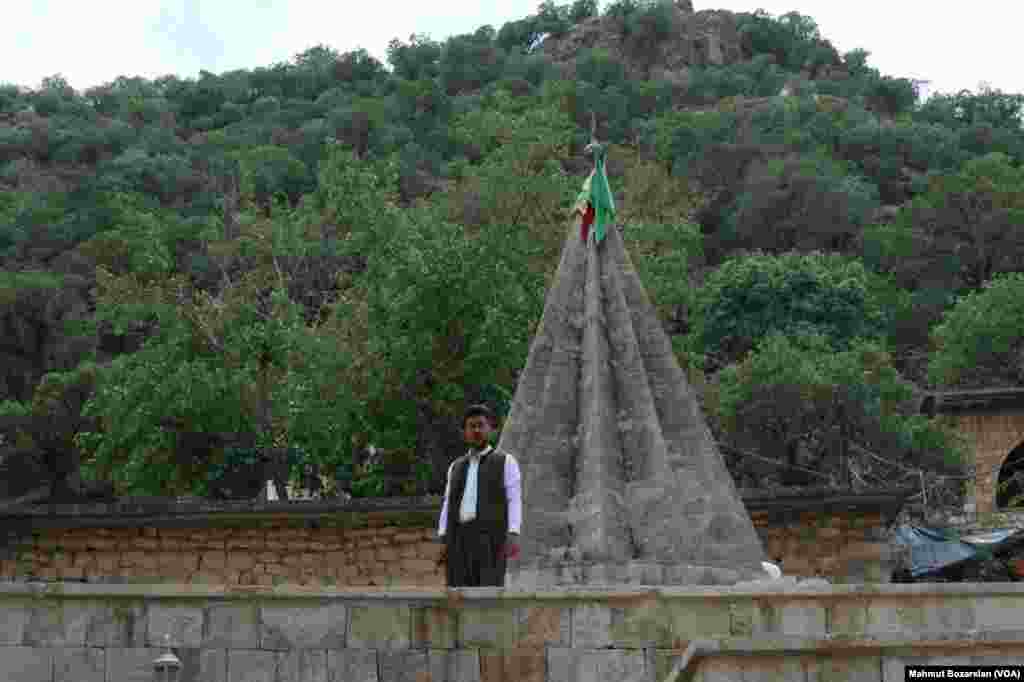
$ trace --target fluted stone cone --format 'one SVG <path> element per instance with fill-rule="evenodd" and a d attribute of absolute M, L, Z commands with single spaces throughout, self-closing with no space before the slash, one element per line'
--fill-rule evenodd
<path fill-rule="evenodd" d="M 523 473 L 523 528 L 520 559 L 509 566 L 508 587 L 527 587 L 577 584 L 726 584 L 762 576 L 763 548 L 662 327 L 614 225 L 601 244 L 581 242 L 578 222 L 571 228 L 498 447 L 517 456 Z"/>

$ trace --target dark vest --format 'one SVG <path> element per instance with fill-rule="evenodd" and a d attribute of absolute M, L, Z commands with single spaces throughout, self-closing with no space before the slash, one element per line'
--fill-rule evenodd
<path fill-rule="evenodd" d="M 493 527 L 494 532 L 502 534 L 507 533 L 507 498 L 504 482 L 505 455 L 493 449 L 481 459 L 478 470 L 477 505 L 477 521 Z M 454 527 L 457 523 L 468 472 L 469 456 L 464 454 L 454 462 L 452 469 L 449 494 L 446 538 L 450 541 Z"/>

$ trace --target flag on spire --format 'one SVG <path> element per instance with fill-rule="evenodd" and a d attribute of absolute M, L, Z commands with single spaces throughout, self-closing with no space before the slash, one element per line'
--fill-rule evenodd
<path fill-rule="evenodd" d="M 595 230 L 595 241 L 600 244 L 604 238 L 608 224 L 614 220 L 615 214 L 614 200 L 606 175 L 605 166 L 606 148 L 594 141 L 587 148 L 593 151 L 595 158 L 595 167 L 584 183 L 575 205 L 574 212 L 582 215 L 581 232 L 581 237 L 584 242 L 588 239 L 589 228 L 593 225 Z"/>

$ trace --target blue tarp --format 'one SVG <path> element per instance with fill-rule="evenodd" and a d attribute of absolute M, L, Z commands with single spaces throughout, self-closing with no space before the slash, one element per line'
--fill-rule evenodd
<path fill-rule="evenodd" d="M 936 573 L 964 561 L 975 558 L 982 550 L 969 543 L 950 537 L 941 531 L 907 524 L 902 524 L 895 527 L 893 541 L 908 550 L 906 557 L 906 567 L 912 577 L 915 578 Z"/>

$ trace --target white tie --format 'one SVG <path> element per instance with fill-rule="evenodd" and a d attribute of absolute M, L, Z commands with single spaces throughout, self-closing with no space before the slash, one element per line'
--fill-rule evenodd
<path fill-rule="evenodd" d="M 461 502 L 459 519 L 461 523 L 471 521 L 476 518 L 477 506 L 478 471 L 480 458 L 478 454 L 474 453 L 470 458 L 463 497 Z"/>

